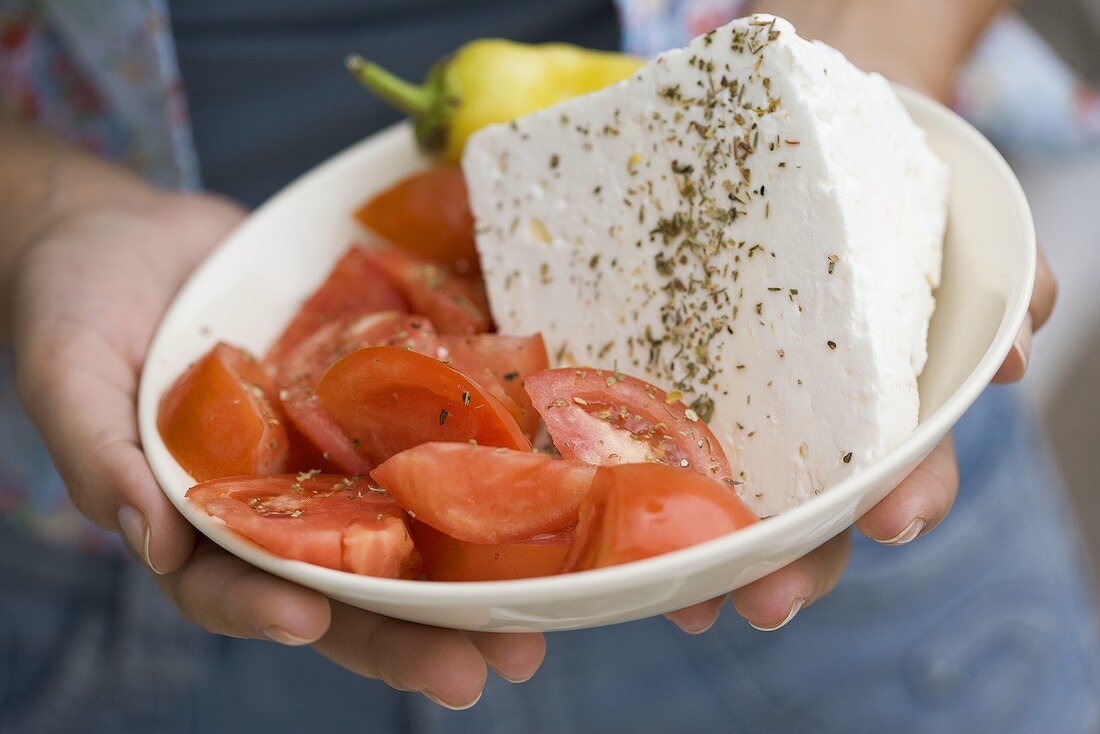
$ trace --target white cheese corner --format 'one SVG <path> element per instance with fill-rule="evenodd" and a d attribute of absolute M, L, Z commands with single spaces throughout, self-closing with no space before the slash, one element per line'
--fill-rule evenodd
<path fill-rule="evenodd" d="M 731 23 L 654 59 L 626 81 L 471 136 L 463 161 L 477 226 L 477 241 L 494 317 L 502 333 L 542 332 L 554 363 L 612 367 L 684 393 L 716 434 L 742 478 L 741 495 L 760 516 L 780 513 L 884 456 L 916 428 L 919 406 L 917 380 L 926 359 L 926 333 L 939 280 L 949 175 L 884 78 L 858 70 L 833 48 L 801 39 L 787 21 L 760 14 Z"/>

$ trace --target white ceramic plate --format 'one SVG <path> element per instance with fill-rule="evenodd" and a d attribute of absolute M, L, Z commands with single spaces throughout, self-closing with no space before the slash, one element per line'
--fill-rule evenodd
<path fill-rule="evenodd" d="M 169 499 L 197 528 L 228 551 L 265 570 L 355 606 L 410 621 L 471 630 L 558 630 L 606 625 L 668 612 L 721 594 L 759 578 L 801 556 L 838 534 L 888 493 L 929 452 L 980 394 L 1009 350 L 1026 314 L 1035 270 L 1035 242 L 1032 219 L 1022 191 L 1007 164 L 983 137 L 952 112 L 914 93 L 899 88 L 902 99 L 952 173 L 949 220 L 942 282 L 929 337 L 929 359 L 920 383 L 922 421 L 914 435 L 882 460 L 788 513 L 733 534 L 671 554 L 626 565 L 584 573 L 518 581 L 458 583 L 392 580 L 360 576 L 279 558 L 239 536 L 184 499 L 193 481 L 169 454 L 155 428 L 157 398 L 186 366 L 221 339 L 261 354 L 348 244 L 364 237 L 349 215 L 363 199 L 428 163 L 417 153 L 409 125 L 397 125 L 357 144 L 296 181 L 255 212 L 196 271 L 172 304 L 149 350 L 140 391 L 139 416 L 142 442 L 154 473 Z"/>

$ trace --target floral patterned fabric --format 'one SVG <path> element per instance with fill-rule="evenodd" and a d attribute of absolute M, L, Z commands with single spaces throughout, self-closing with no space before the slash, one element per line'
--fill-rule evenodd
<path fill-rule="evenodd" d="M 0 0 L 0 104 L 81 147 L 127 164 L 163 186 L 194 189 L 200 183 L 172 41 L 163 0 Z M 0 523 L 48 541 L 93 552 L 117 552 L 118 538 L 93 526 L 76 511 L 31 424 L 22 411 L 15 393 L 10 349 L 0 349 Z"/>
<path fill-rule="evenodd" d="M 192 189 L 198 185 L 198 169 L 191 142 L 185 102 L 164 0 L 0 0 L 0 102 L 78 145 L 123 162 L 161 185 Z"/>
<path fill-rule="evenodd" d="M 198 188 L 200 178 L 164 0 L 0 0 L 0 103 L 78 145 L 129 165 L 159 184 L 179 188 Z M 957 94 L 958 108 L 1001 145 L 1067 149 L 1100 141 L 1100 98 L 1077 79 L 1024 23 L 1014 16 L 1005 16 L 993 26 L 961 78 Z M 10 351 L 0 352 L 0 522 L 53 542 L 95 550 L 115 548 L 118 544 L 83 521 L 72 506 L 48 456 L 20 408 L 13 387 Z M 744 0 L 619 0 L 625 50 L 647 55 L 675 46 L 740 14 Z"/>

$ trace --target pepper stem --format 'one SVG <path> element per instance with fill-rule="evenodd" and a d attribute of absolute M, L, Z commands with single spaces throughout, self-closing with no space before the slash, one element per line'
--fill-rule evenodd
<path fill-rule="evenodd" d="M 345 58 L 345 65 L 360 82 L 378 96 L 398 109 L 415 118 L 427 113 L 433 105 L 433 94 L 428 87 L 413 84 L 391 73 L 379 65 L 356 54 L 351 54 Z"/>

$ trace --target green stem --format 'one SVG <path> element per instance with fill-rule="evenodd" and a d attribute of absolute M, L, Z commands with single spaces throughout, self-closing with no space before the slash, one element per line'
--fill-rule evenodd
<path fill-rule="evenodd" d="M 413 84 L 393 74 L 375 63 L 353 54 L 348 56 L 345 61 L 347 67 L 361 83 L 382 99 L 410 116 L 417 117 L 427 113 L 432 107 L 433 95 L 429 87 Z"/>

